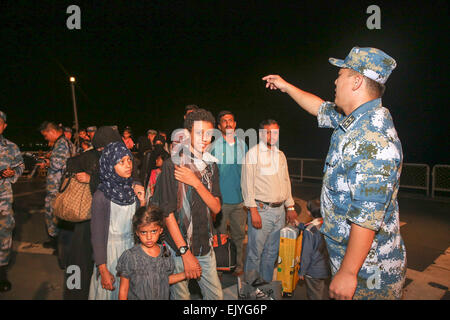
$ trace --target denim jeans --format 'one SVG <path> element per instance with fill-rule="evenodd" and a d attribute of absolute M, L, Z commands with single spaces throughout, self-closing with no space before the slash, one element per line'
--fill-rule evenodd
<path fill-rule="evenodd" d="M 223 295 L 221 283 L 216 270 L 216 260 L 213 248 L 211 248 L 209 253 L 203 256 L 195 256 L 198 260 L 202 269 L 202 276 L 197 280 L 204 300 L 223 300 Z M 188 280 L 183 280 L 170 286 L 170 300 L 191 300 L 188 284 Z M 175 266 L 174 273 L 184 272 L 184 264 L 181 256 L 177 256 L 174 250 L 166 243 L 167 248 L 169 249 L 174 260 Z"/>
<path fill-rule="evenodd" d="M 274 271 L 275 263 L 278 257 L 280 237 L 280 231 L 285 225 L 285 208 L 282 206 L 276 208 L 272 208 L 265 204 L 264 203 L 261 208 L 259 201 L 257 209 L 261 217 L 262 223 L 262 229 L 255 229 L 252 224 L 250 210 L 248 216 L 248 234 L 247 255 L 244 269 L 245 273 L 254 270 L 256 270 L 264 280 L 269 282 L 272 281 Z"/>

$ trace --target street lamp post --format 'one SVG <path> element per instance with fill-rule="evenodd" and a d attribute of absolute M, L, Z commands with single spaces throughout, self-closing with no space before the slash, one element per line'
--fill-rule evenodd
<path fill-rule="evenodd" d="M 75 77 L 70 77 L 71 88 L 72 92 L 72 97 L 74 113 L 75 133 L 74 138 L 75 136 L 75 144 L 78 149 L 79 146 L 79 134 L 78 136 L 79 126 L 78 121 L 77 110 L 75 94 Z"/>

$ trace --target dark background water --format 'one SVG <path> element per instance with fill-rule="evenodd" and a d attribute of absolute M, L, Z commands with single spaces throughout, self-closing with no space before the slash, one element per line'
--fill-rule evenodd
<path fill-rule="evenodd" d="M 267 1 L 213 1 L 197 2 L 174 1 L 2 1 L 0 5 L 1 30 L 0 109 L 8 113 L 8 126 L 4 136 L 19 144 L 43 141 L 37 128 L 43 120 L 52 120 L 70 127 L 74 120 L 68 76 L 77 76 L 77 101 L 80 126 L 118 125 L 121 130 L 127 125 L 131 126 L 136 137 L 150 128 L 170 131 L 181 126 L 185 105 L 193 103 L 210 110 L 216 115 L 222 108 L 234 111 L 239 128 L 256 128 L 261 120 L 272 117 L 281 124 L 280 146 L 288 156 L 324 158 L 328 148 L 331 130 L 317 128 L 316 120 L 300 108 L 286 94 L 266 90 L 261 78 L 270 73 L 279 74 L 288 81 L 327 100 L 334 101 L 334 83 L 338 69 L 327 62 L 329 57 L 344 58 L 353 46 L 372 46 L 383 50 L 396 59 L 398 64 L 388 81 L 383 103 L 390 110 L 403 146 L 405 162 L 448 163 L 449 150 L 447 104 L 448 98 L 448 5 L 446 1 L 412 2 L 377 2 L 381 10 L 381 30 L 368 30 L 366 8 L 373 2 Z M 81 30 L 67 30 L 67 7 L 73 3 L 81 7 Z"/>

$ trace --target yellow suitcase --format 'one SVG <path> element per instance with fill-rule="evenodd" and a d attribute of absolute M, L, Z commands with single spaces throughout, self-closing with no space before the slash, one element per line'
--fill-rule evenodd
<path fill-rule="evenodd" d="M 302 237 L 303 235 L 296 227 L 288 226 L 280 230 L 280 241 L 278 262 L 277 275 L 277 280 L 282 282 L 283 296 L 291 296 L 299 280 L 298 271 L 299 271 L 302 245 Z"/>

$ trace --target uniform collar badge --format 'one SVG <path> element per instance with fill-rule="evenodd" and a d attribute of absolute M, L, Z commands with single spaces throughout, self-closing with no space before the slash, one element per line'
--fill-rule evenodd
<path fill-rule="evenodd" d="M 345 130 L 347 130 L 350 125 L 355 121 L 355 117 L 352 115 L 348 116 L 341 124 L 341 127 Z"/>

